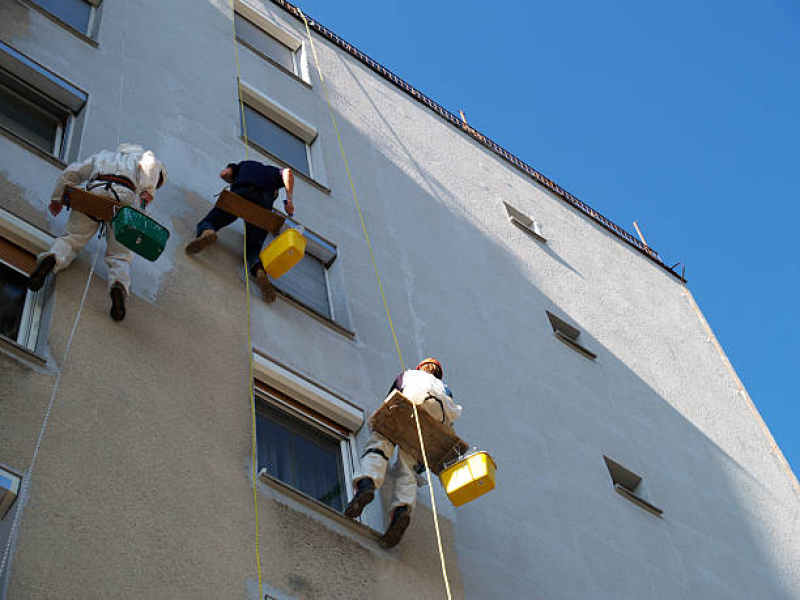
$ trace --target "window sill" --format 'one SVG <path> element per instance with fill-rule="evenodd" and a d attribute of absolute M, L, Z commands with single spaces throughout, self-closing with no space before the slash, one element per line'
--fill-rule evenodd
<path fill-rule="evenodd" d="M 280 297 L 306 314 L 344 336 L 350 339 L 354 339 L 356 334 L 351 330 L 344 327 L 330 318 L 307 306 L 289 294 L 283 291 L 277 286 L 274 287 Z"/>
<path fill-rule="evenodd" d="M 248 138 L 246 143 L 261 153 L 274 162 L 279 166 L 283 168 L 290 168 L 297 177 L 326 194 L 331 195 L 331 189 L 309 176 L 301 172 L 291 165 L 283 161 L 255 142 Z M 244 141 L 244 136 L 240 136 L 240 140 Z"/>
<path fill-rule="evenodd" d="M 311 84 L 303 79 L 295 73 L 291 71 L 267 55 L 261 52 L 244 40 L 237 37 L 237 42 L 242 46 L 253 52 L 256 56 L 265 61 L 308 89 L 313 89 Z"/>
<path fill-rule="evenodd" d="M 615 489 L 618 494 L 642 508 L 658 517 L 662 517 L 663 511 L 642 498 L 641 498 L 620 484 L 615 484 Z"/>
<path fill-rule="evenodd" d="M 594 361 L 597 357 L 597 355 L 571 339 L 569 337 L 558 331 L 554 332 L 554 336 L 561 341 L 566 345 L 578 352 L 584 356 Z"/>
<path fill-rule="evenodd" d="M 349 518 L 321 502 L 290 486 L 276 478 L 268 474 L 264 468 L 259 474 L 259 480 L 275 490 L 281 493 L 343 526 L 363 536 L 377 540 L 383 535 L 367 525 Z"/>
<path fill-rule="evenodd" d="M 43 15 L 54 23 L 88 44 L 96 48 L 100 47 L 99 46 L 98 42 L 84 33 L 74 27 L 35 3 L 27 0 L 23 0 L 24 4 Z"/>
<path fill-rule="evenodd" d="M 19 135 L 0 125 L 0 133 L 9 139 L 19 144 L 28 150 L 37 155 L 41 158 L 62 169 L 66 168 L 68 166 L 66 162 L 46 152 L 29 142 Z"/>
<path fill-rule="evenodd" d="M 45 367 L 47 363 L 47 359 L 5 336 L 0 335 L 0 351 L 5 351 L 5 353 L 25 363 L 38 367 Z"/>
<path fill-rule="evenodd" d="M 536 240 L 544 244 L 547 244 L 547 239 L 540 235 L 533 229 L 520 222 L 513 217 L 509 217 L 509 221 L 518 228 Z"/>

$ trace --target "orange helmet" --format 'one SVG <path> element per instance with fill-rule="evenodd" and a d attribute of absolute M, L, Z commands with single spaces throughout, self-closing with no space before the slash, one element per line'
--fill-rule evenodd
<path fill-rule="evenodd" d="M 443 376 L 443 369 L 441 364 L 436 358 L 429 357 L 420 362 L 416 369 L 416 370 L 420 370 L 421 367 L 426 364 L 434 364 L 438 369 L 438 375 L 434 375 L 441 379 Z"/>

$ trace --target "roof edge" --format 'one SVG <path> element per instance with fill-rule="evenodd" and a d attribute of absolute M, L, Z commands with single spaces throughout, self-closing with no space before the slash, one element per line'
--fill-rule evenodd
<path fill-rule="evenodd" d="M 306 14 L 309 27 L 324 38 L 349 54 L 417 101 L 494 153 L 521 172 L 549 190 L 565 202 L 581 212 L 652 261 L 685 284 L 687 279 L 665 264 L 656 251 L 604 216 L 501 146 L 465 122 L 336 34 Z M 304 22 L 299 8 L 285 0 L 270 0 L 301 22 Z"/>

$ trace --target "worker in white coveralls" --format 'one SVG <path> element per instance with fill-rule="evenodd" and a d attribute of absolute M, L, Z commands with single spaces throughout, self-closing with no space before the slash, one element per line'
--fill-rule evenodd
<path fill-rule="evenodd" d="M 157 188 L 161 188 L 167 177 L 167 170 L 150 149 L 146 151 L 140 146 L 132 144 L 123 144 L 114 152 L 103 150 L 81 162 L 69 165 L 58 178 L 49 206 L 52 215 L 56 216 L 63 210 L 62 197 L 66 185 L 79 186 L 87 181 L 86 190 L 138 208 L 139 202 L 150 203 Z M 78 253 L 97 231 L 102 222 L 73 209 L 67 221 L 65 233 L 54 240 L 49 250 L 38 257 L 37 265 L 30 277 L 28 287 L 34 291 L 40 289 L 49 273 L 61 271 L 70 265 Z M 106 258 L 109 274 L 109 288 L 112 304 L 110 315 L 116 322 L 125 318 L 125 300 L 130 288 L 130 267 L 134 253 L 115 239 L 113 228 L 106 229 Z"/>
<path fill-rule="evenodd" d="M 426 358 L 413 370 L 406 371 L 397 378 L 388 392 L 397 389 L 420 409 L 428 412 L 450 428 L 461 413 L 463 408 L 453 401 L 452 394 L 442 380 L 443 372 L 441 364 L 434 358 Z M 411 512 L 416 502 L 417 474 L 424 468 L 402 449 L 398 447 L 393 497 L 390 504 L 391 522 L 379 543 L 388 549 L 399 542 L 410 523 Z M 361 470 L 353 478 L 356 493 L 344 512 L 347 517 L 356 518 L 374 498 L 375 491 L 383 484 L 389 461 L 396 447 L 392 442 L 378 432 L 373 432 L 361 459 Z"/>

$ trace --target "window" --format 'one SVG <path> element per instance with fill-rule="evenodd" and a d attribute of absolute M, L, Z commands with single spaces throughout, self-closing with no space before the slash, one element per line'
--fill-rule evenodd
<path fill-rule="evenodd" d="M 308 147 L 305 141 L 284 127 L 247 104 L 244 104 L 244 117 L 247 135 L 248 139 L 291 167 L 310 177 L 310 169 L 308 151 Z"/>
<path fill-rule="evenodd" d="M 43 309 L 46 287 L 36 292 L 32 292 L 27 289 L 28 278 L 36 263 L 35 256 L 5 238 L 0 237 L 0 335 L 31 351 L 36 349 Z"/>
<path fill-rule="evenodd" d="M 76 120 L 87 100 L 86 94 L 7 45 L 0 41 L 0 129 L 10 134 L 12 138 L 22 141 L 47 155 L 63 160 L 67 159 L 70 146 L 76 143 L 77 137 L 74 133 Z"/>
<path fill-rule="evenodd" d="M 237 12 L 235 16 L 235 24 L 237 40 L 262 57 L 276 64 L 292 74 L 297 74 L 296 55 L 295 51 L 284 43 Z"/>
<path fill-rule="evenodd" d="M 617 493 L 646 510 L 658 516 L 662 515 L 663 511 L 641 497 L 641 489 L 642 477 L 636 474 L 604 455 L 603 457 L 608 470 Z"/>
<path fill-rule="evenodd" d="M 49 13 L 68 26 L 88 36 L 92 28 L 96 10 L 96 5 L 99 4 L 99 0 L 94 1 L 86 0 L 28 0 Z"/>
<path fill-rule="evenodd" d="M 13 471 L 0 467 L 0 520 L 5 518 L 14 502 L 19 494 L 21 483 L 21 476 Z"/>
<path fill-rule="evenodd" d="M 545 243 L 547 242 L 546 238 L 542 235 L 541 224 L 536 220 L 526 215 L 506 202 L 503 201 L 509 220 L 513 224 L 532 236 L 539 241 Z"/>
<path fill-rule="evenodd" d="M 590 359 L 596 359 L 597 355 L 588 349 L 579 342 L 580 330 L 554 315 L 548 311 L 546 311 L 547 316 L 551 324 L 555 336 L 564 343 Z"/>
<path fill-rule="evenodd" d="M 265 383 L 257 381 L 257 432 L 258 470 L 340 513 L 347 505 L 352 469 L 352 460 L 350 450 L 350 431 L 303 403 Z"/>

